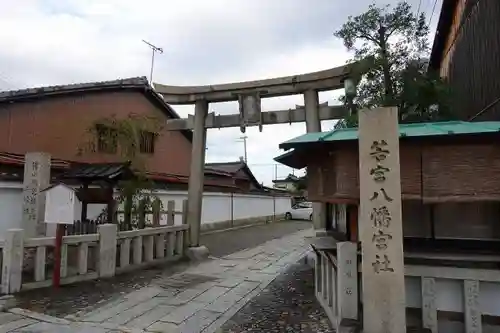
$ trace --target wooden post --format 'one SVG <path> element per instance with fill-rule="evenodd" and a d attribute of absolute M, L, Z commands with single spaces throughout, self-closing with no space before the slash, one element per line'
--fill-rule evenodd
<path fill-rule="evenodd" d="M 169 200 L 167 204 L 167 225 L 170 226 L 174 225 L 175 223 L 175 201 L 173 200 Z"/>
<path fill-rule="evenodd" d="M 146 207 L 144 199 L 139 202 L 138 213 L 138 228 L 140 229 L 144 229 L 146 226 Z"/>
<path fill-rule="evenodd" d="M 87 219 L 87 215 L 88 205 L 87 198 L 84 198 L 86 199 L 82 201 L 81 214 L 80 220 L 84 223 Z M 88 184 L 83 184 L 81 191 L 85 196 L 88 192 Z"/>
<path fill-rule="evenodd" d="M 133 199 L 131 195 L 127 194 L 125 198 L 124 209 L 124 225 L 126 226 L 126 230 L 132 230 L 131 224 L 132 218 Z"/>
<path fill-rule="evenodd" d="M 363 333 L 401 333 L 406 332 L 406 324 L 405 311 L 406 307 L 405 296 L 401 202 L 401 192 L 399 146 L 398 108 L 380 108 L 359 111 L 359 151 L 360 207 L 359 234 L 362 247 L 362 289 L 363 311 Z"/>
<path fill-rule="evenodd" d="M 187 225 L 188 224 L 187 219 L 188 205 L 188 201 L 186 198 L 182 203 L 182 223 L 183 225 Z M 184 249 L 185 249 L 190 246 L 190 236 L 189 234 L 190 230 L 188 229 L 183 233 L 184 239 L 183 243 Z"/>
<path fill-rule="evenodd" d="M 54 260 L 53 283 L 53 287 L 55 288 L 59 288 L 60 286 L 61 272 L 61 254 L 63 237 L 65 230 L 64 225 L 62 224 L 57 224 L 56 227 L 56 235 L 54 253 Z"/>
<path fill-rule="evenodd" d="M 161 215 L 161 202 L 159 199 L 155 199 L 152 204 L 152 213 L 153 217 L 152 218 L 153 226 L 155 226 L 155 227 L 160 225 Z"/>
<path fill-rule="evenodd" d="M 113 199 L 114 189 L 112 184 L 108 184 L 107 192 L 108 196 L 107 213 L 107 223 L 112 224 L 115 220 L 114 216 L 116 211 L 115 202 L 114 197 Z"/>

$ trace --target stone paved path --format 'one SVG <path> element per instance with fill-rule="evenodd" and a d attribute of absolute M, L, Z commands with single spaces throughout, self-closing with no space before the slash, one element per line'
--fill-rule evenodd
<path fill-rule="evenodd" d="M 2 313 L 0 317 L 0 333 L 5 332 L 51 332 L 55 333 L 62 332 L 161 332 L 184 333 L 214 333 L 241 308 L 290 265 L 296 263 L 309 250 L 305 238 L 313 233 L 309 229 L 280 238 L 272 240 L 258 246 L 204 262 L 170 276 L 157 278 L 148 285 L 117 298 L 96 308 L 89 308 L 61 319 L 16 308 L 9 313 Z"/>
<path fill-rule="evenodd" d="M 328 317 L 315 297 L 314 272 L 304 260 L 300 261 L 292 265 L 283 273 L 270 283 L 271 284 L 249 302 L 221 327 L 220 333 L 243 333 L 254 332 L 277 333 L 283 332 L 318 333 L 334 333 L 335 331 L 330 324 Z"/>
<path fill-rule="evenodd" d="M 149 285 L 155 280 L 164 278 L 185 270 L 188 264 L 184 262 L 177 263 L 150 268 L 118 275 L 111 279 L 105 279 L 94 281 L 90 281 L 64 286 L 57 290 L 50 288 L 38 289 L 16 294 L 16 300 L 18 307 L 58 317 L 63 317 L 96 305 L 104 303 Z M 222 257 L 249 248 L 255 247 L 268 241 L 286 236 L 298 231 L 311 228 L 311 221 L 288 221 L 277 223 L 273 223 L 216 233 L 201 235 L 201 243 L 209 248 L 212 255 L 216 257 Z"/>

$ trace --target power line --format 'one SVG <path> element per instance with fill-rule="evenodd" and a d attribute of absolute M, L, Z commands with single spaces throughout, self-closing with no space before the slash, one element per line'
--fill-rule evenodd
<path fill-rule="evenodd" d="M 491 103 L 489 104 L 475 115 L 468 120 L 468 121 L 472 121 L 487 111 L 492 108 L 497 104 L 500 103 L 500 97 L 499 97 Z"/>
<path fill-rule="evenodd" d="M 434 3 L 433 7 L 429 21 L 428 25 L 430 26 L 431 22 L 432 22 L 433 14 L 434 14 L 437 2 L 437 0 L 435 0 Z"/>
<path fill-rule="evenodd" d="M 419 2 L 417 11 L 417 15 L 416 16 L 418 21 L 418 17 L 420 13 L 420 11 L 422 0 L 419 0 Z"/>

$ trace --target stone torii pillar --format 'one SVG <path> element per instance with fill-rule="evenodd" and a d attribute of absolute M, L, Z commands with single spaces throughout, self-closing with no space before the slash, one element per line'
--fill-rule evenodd
<path fill-rule="evenodd" d="M 308 133 L 321 132 L 321 122 L 319 114 L 319 98 L 317 90 L 308 90 L 304 92 L 305 119 L 306 121 L 306 132 Z M 326 204 L 319 202 L 315 202 L 312 204 L 313 210 L 313 224 L 316 234 L 323 234 L 326 230 Z"/>
<path fill-rule="evenodd" d="M 199 247 L 200 230 L 202 214 L 202 205 L 204 185 L 204 177 L 205 151 L 207 130 L 205 126 L 205 122 L 208 112 L 209 103 L 205 100 L 198 100 L 195 104 L 195 110 L 193 134 L 193 143 L 191 155 L 191 161 L 188 190 L 188 223 L 190 227 L 189 234 L 190 246 L 195 248 Z M 206 248 L 197 250 L 205 252 Z"/>

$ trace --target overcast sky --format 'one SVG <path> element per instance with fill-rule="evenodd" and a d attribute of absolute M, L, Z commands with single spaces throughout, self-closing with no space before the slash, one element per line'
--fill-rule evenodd
<path fill-rule="evenodd" d="M 310 72 L 343 65 L 349 57 L 341 42 L 331 34 L 347 20 L 347 16 L 362 13 L 373 0 L 184 0 L 24 0 L 20 1 L 0 0 L 0 91 L 39 86 L 109 80 L 139 76 L 150 76 L 151 50 L 140 40 L 144 39 L 164 49 L 164 53 L 156 57 L 153 81 L 171 85 L 192 85 L 221 83 L 259 79 Z M 247 129 L 248 163 L 259 181 L 270 184 L 276 172 L 273 158 L 281 153 L 277 144 L 305 133 L 305 124 L 266 126 L 260 134 L 257 128 Z M 241 134 L 238 128 L 208 131 L 207 162 L 234 161 L 243 155 L 243 143 L 237 141 Z M 301 95 L 285 98 L 263 99 L 263 111 L 288 108 L 303 103 Z M 436 0 L 410 0 L 416 13 L 420 3 L 420 11 L 426 11 L 428 20 Z M 238 112 L 237 104 L 232 103 L 211 104 L 211 111 L 224 114 Z M 335 103 L 341 91 L 320 93 L 320 102 Z M 437 22 L 442 0 L 437 0 L 431 24 L 432 32 Z M 292 170 L 281 165 L 277 169 L 278 178 L 284 178 Z M 188 106 L 173 106 L 184 117 L 194 109 Z M 395 4 L 398 0 L 377 0 L 378 4 Z M 332 122 L 322 122 L 322 130 L 332 129 Z"/>

